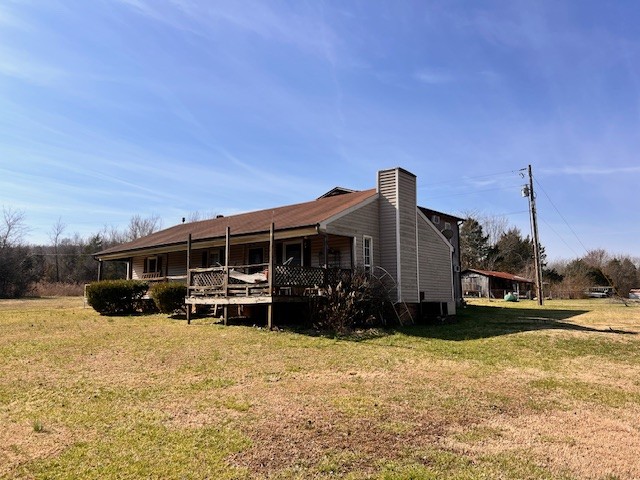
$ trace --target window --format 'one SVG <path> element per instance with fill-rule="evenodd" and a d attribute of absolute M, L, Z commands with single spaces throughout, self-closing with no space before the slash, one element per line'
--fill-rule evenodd
<path fill-rule="evenodd" d="M 162 266 L 162 257 L 146 257 L 144 265 L 144 273 L 157 273 L 161 272 Z"/>
<path fill-rule="evenodd" d="M 449 222 L 445 222 L 444 225 L 444 230 L 451 230 L 451 224 Z"/>
<path fill-rule="evenodd" d="M 248 269 L 248 273 L 255 273 L 261 271 L 264 267 L 264 247 L 252 247 L 248 249 L 247 256 L 247 264 L 251 266 Z"/>
<path fill-rule="evenodd" d="M 437 215 L 433 215 L 432 218 L 432 222 L 437 225 L 438 224 L 440 223 L 440 217 Z"/>
<path fill-rule="evenodd" d="M 209 253 L 209 266 L 224 266 L 225 262 L 225 248 L 213 248 Z"/>
<path fill-rule="evenodd" d="M 363 265 L 366 271 L 370 271 L 372 266 L 373 254 L 373 241 L 372 237 L 368 236 L 363 236 Z"/>
<path fill-rule="evenodd" d="M 285 242 L 283 245 L 283 261 L 290 265 L 303 265 L 303 253 L 302 242 L 298 241 L 293 242 Z"/>

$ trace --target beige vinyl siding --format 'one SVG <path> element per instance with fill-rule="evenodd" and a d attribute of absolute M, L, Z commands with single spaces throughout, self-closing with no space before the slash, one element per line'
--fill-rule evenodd
<path fill-rule="evenodd" d="M 419 303 L 417 264 L 416 221 L 416 181 L 414 176 L 399 170 L 398 179 L 399 233 L 400 241 L 400 282 L 402 301 L 409 303 Z"/>
<path fill-rule="evenodd" d="M 363 262 L 363 235 L 371 236 L 373 240 L 373 259 L 374 265 L 380 265 L 380 260 L 379 253 L 381 250 L 378 217 L 378 201 L 373 201 L 364 205 L 356 210 L 341 217 L 332 222 L 327 225 L 327 233 L 344 236 L 343 245 L 339 248 L 351 250 L 351 243 L 350 238 L 356 237 L 355 256 L 355 266 L 362 266 Z M 341 255 L 341 262 L 344 268 L 351 268 L 350 254 Z M 333 236 L 329 242 L 334 241 Z"/>
<path fill-rule="evenodd" d="M 452 281 L 452 262 L 451 251 L 449 243 L 440 236 L 428 223 L 422 215 L 418 215 L 418 231 L 419 251 L 420 255 L 419 262 L 419 276 L 420 290 L 425 293 L 425 301 L 434 302 L 453 302 Z"/>
<path fill-rule="evenodd" d="M 339 252 L 340 260 L 340 268 L 348 269 L 351 268 L 351 237 L 337 236 L 330 235 L 328 239 L 328 246 L 329 248 Z M 311 237 L 311 267 L 318 267 L 322 266 L 319 260 L 323 259 L 324 247 L 324 237 L 321 235 Z M 329 256 L 330 262 L 332 259 L 331 254 Z"/>
<path fill-rule="evenodd" d="M 168 254 L 148 255 L 134 257 L 132 264 L 132 279 L 141 279 L 144 271 L 144 267 L 145 259 L 151 256 L 156 256 L 162 259 L 162 273 L 168 276 L 182 276 L 186 275 L 186 250 L 170 252 Z M 245 245 L 231 245 L 230 265 L 244 265 L 246 260 L 245 255 Z M 198 268 L 202 266 L 202 255 L 204 251 L 212 250 L 208 248 L 206 249 L 192 249 L 190 257 L 190 264 L 191 268 Z"/>
<path fill-rule="evenodd" d="M 168 276 L 181 276 L 186 275 L 186 251 L 181 251 L 179 252 L 170 252 L 168 255 Z"/>
<path fill-rule="evenodd" d="M 230 245 L 230 252 L 228 262 L 228 266 L 232 266 L 247 265 L 248 251 L 251 248 L 255 248 L 262 247 L 262 244 L 250 245 Z M 266 256 L 264 261 L 267 261 Z M 265 256 L 267 253 L 265 250 Z"/>
<path fill-rule="evenodd" d="M 387 170 L 378 172 L 378 187 L 379 199 L 378 203 L 379 211 L 379 242 L 374 241 L 374 256 L 376 251 L 378 251 L 380 265 L 396 280 L 398 273 L 397 226 L 397 178 L 398 170 Z M 397 298 L 396 292 L 391 292 L 391 296 Z M 379 245 L 376 249 L 376 243 Z"/>
<path fill-rule="evenodd" d="M 144 271 L 144 264 L 146 256 L 140 257 L 133 257 L 132 266 L 132 279 L 141 279 Z"/>

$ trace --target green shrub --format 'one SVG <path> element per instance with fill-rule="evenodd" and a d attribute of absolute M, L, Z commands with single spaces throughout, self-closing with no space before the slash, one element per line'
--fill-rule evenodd
<path fill-rule="evenodd" d="M 88 303 L 98 312 L 105 315 L 131 314 L 141 312 L 145 310 L 143 298 L 148 290 L 148 285 L 146 282 L 137 280 L 105 280 L 107 281 L 94 282 L 87 286 L 86 294 Z"/>
<path fill-rule="evenodd" d="M 170 314 L 178 310 L 184 310 L 185 304 L 185 298 L 187 294 L 187 289 L 186 285 L 178 282 L 170 282 L 166 283 L 159 283 L 152 286 L 149 293 L 155 304 L 158 310 L 162 313 Z"/>

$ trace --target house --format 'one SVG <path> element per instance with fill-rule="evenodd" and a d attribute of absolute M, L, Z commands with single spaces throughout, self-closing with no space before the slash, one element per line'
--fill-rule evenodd
<path fill-rule="evenodd" d="M 430 209 L 423 207 L 419 207 L 420 210 L 449 241 L 453 248 L 453 255 L 452 262 L 454 286 L 454 297 L 457 305 L 460 306 L 463 300 L 461 280 L 460 234 L 460 226 L 465 219 L 446 213 Z"/>
<path fill-rule="evenodd" d="M 514 293 L 520 298 L 531 298 L 536 295 L 534 293 L 534 281 L 510 273 L 493 271 L 489 271 L 474 269 L 465 269 L 461 275 L 463 295 L 469 297 L 503 298 L 506 293 Z"/>
<path fill-rule="evenodd" d="M 313 201 L 218 218 L 181 224 L 97 253 L 94 257 L 99 261 L 126 261 L 128 278 L 154 281 L 185 280 L 189 289 L 186 304 L 223 306 L 226 318 L 228 305 L 267 305 L 267 325 L 271 326 L 274 304 L 308 301 L 309 296 L 319 294 L 327 283 L 357 267 L 384 279 L 392 301 L 403 309 L 399 315 L 416 315 L 424 305 L 443 314 L 455 314 L 455 302 L 452 257 L 453 247 L 449 240 L 416 205 L 416 176 L 400 167 L 378 171 L 376 188 L 358 191 L 337 187 Z"/>

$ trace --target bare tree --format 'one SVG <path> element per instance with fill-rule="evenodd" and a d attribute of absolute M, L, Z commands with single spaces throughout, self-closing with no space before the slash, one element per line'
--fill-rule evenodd
<path fill-rule="evenodd" d="M 39 277 L 39 270 L 36 264 L 36 258 L 31 254 L 30 249 L 22 244 L 24 235 L 28 230 L 25 224 L 24 212 L 3 207 L 0 222 L 0 297 L 20 297 L 27 294 Z"/>
<path fill-rule="evenodd" d="M 157 214 L 147 218 L 144 218 L 139 215 L 135 215 L 130 219 L 126 234 L 126 239 L 130 241 L 141 237 L 146 236 L 160 229 L 162 225 L 161 219 Z"/>
<path fill-rule="evenodd" d="M 15 210 L 10 207 L 3 207 L 2 208 L 3 215 L 2 222 L 0 225 L 0 248 L 4 248 L 19 245 L 22 241 L 24 236 L 28 230 L 25 224 L 25 219 L 24 212 L 19 210 Z"/>
<path fill-rule="evenodd" d="M 622 300 L 627 305 L 625 299 L 628 295 L 630 290 L 640 279 L 638 279 L 638 270 L 629 256 L 611 256 L 608 252 L 603 249 L 596 249 L 588 252 L 583 258 L 584 262 L 591 267 L 599 272 L 605 279 L 609 286 L 613 287 L 616 296 Z"/>
<path fill-rule="evenodd" d="M 605 265 L 610 259 L 609 254 L 603 249 L 595 249 L 589 251 L 582 259 L 590 266 L 597 269 L 602 270 L 604 269 Z"/>
<path fill-rule="evenodd" d="M 508 219 L 502 215 L 481 215 L 478 219 L 483 228 L 484 233 L 488 236 L 488 241 L 491 246 L 495 246 L 503 235 L 507 232 L 509 225 Z"/>
<path fill-rule="evenodd" d="M 61 237 L 67 225 L 61 220 L 60 216 L 53 226 L 49 234 L 49 238 L 54 248 L 55 270 L 55 279 L 58 284 L 60 281 L 59 254 L 59 248 Z"/>
<path fill-rule="evenodd" d="M 217 212 L 209 211 L 211 212 L 202 212 L 195 210 L 197 211 L 190 212 L 186 218 L 187 223 L 188 222 L 192 222 L 205 220 L 215 218 L 218 216 Z"/>

